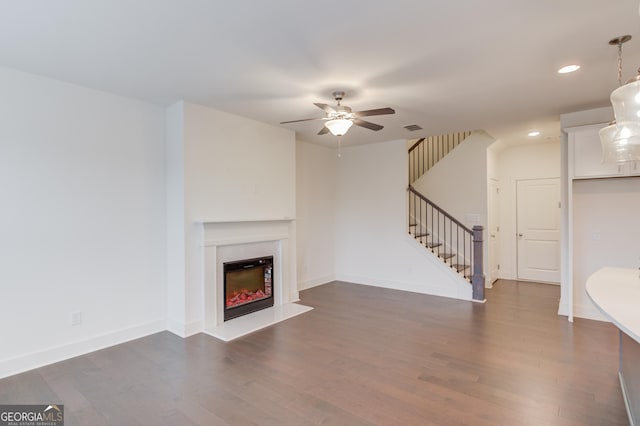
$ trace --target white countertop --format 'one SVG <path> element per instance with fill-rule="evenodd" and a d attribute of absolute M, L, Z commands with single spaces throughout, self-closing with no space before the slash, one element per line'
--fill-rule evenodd
<path fill-rule="evenodd" d="M 586 283 L 586 290 L 589 297 L 600 310 L 607 317 L 623 332 L 640 343 L 640 272 L 636 269 L 628 269 L 607 267 L 599 270 L 590 276 Z"/>

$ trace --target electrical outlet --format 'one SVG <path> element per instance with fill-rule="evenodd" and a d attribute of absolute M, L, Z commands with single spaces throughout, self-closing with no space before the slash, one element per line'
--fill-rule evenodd
<path fill-rule="evenodd" d="M 82 312 L 75 312 L 71 314 L 71 325 L 73 326 L 77 326 L 82 324 Z"/>

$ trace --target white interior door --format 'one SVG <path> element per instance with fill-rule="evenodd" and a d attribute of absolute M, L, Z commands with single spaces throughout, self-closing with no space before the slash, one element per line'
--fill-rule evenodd
<path fill-rule="evenodd" d="M 494 179 L 490 179 L 489 184 L 488 215 L 488 250 L 489 272 L 488 283 L 491 284 L 498 278 L 499 272 L 499 256 L 498 243 L 499 221 L 499 190 L 498 181 Z"/>
<path fill-rule="evenodd" d="M 517 249 L 518 279 L 556 283 L 560 283 L 560 185 L 559 178 L 524 180 L 517 181 Z"/>

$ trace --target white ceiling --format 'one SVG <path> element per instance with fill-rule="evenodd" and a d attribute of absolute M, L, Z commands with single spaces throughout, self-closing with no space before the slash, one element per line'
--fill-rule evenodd
<path fill-rule="evenodd" d="M 397 115 L 368 118 L 386 127 L 378 132 L 355 127 L 343 138 L 344 145 L 412 138 L 468 129 L 484 129 L 498 138 L 515 138 L 538 126 L 558 137 L 558 114 L 607 105 L 609 93 L 617 86 L 617 50 L 606 42 L 617 35 L 630 34 L 635 38 L 624 47 L 625 79 L 632 77 L 640 61 L 640 20 L 637 0 L 424 0 L 381 2 L 323 0 L 318 2 L 294 0 L 249 1 L 191 0 L 50 0 L 0 1 L 0 65 L 163 105 L 182 99 L 276 125 L 283 121 L 324 115 L 312 102 L 333 103 L 331 92 L 338 89 L 348 92 L 344 102 L 355 110 L 392 106 Z M 317 121 L 285 125 L 307 141 L 334 145 L 333 135 L 315 136 L 323 122 Z M 579 63 L 583 68 L 572 75 L 558 75 L 555 70 L 568 63 Z M 409 133 L 403 126 L 418 123 L 424 131 Z"/>

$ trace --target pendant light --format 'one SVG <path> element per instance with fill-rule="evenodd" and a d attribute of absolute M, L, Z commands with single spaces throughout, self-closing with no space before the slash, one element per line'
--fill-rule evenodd
<path fill-rule="evenodd" d="M 622 163 L 640 160 L 640 77 L 636 77 L 622 86 L 622 45 L 632 39 L 629 34 L 611 39 L 608 44 L 618 46 L 618 79 L 619 87 L 613 91 L 610 98 L 614 111 L 615 121 L 605 128 L 601 129 L 599 133 L 602 145 L 603 163 Z"/>

